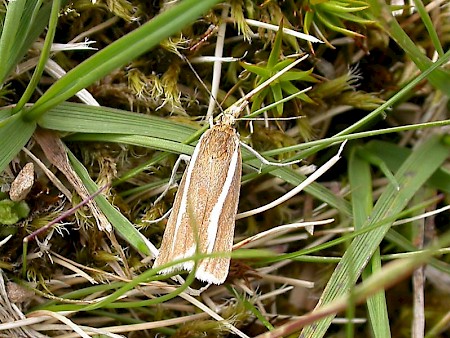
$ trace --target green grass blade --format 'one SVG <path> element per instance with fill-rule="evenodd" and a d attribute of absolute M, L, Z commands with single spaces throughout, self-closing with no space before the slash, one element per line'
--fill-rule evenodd
<path fill-rule="evenodd" d="M 405 237 L 394 229 L 392 227 L 386 235 L 386 240 L 390 241 L 390 242 L 395 244 L 399 248 L 409 252 L 414 252 L 418 250 L 417 246 L 413 245 L 410 240 Z M 448 264 L 434 257 L 429 260 L 428 264 L 432 266 L 446 274 L 450 274 L 450 268 Z"/>
<path fill-rule="evenodd" d="M 389 170 L 395 172 L 401 165 L 406 158 L 411 154 L 411 150 L 389 142 L 374 140 L 366 144 L 363 149 L 365 153 L 374 155 L 383 160 Z M 432 187 L 444 192 L 450 193 L 450 171 L 442 167 L 437 170 L 430 178 L 427 183 Z"/>
<path fill-rule="evenodd" d="M 44 70 L 49 57 L 57 26 L 61 1 L 59 0 L 54 0 L 52 3 L 52 8 L 49 25 L 46 36 L 42 51 L 40 55 L 38 64 L 29 83 L 28 84 L 26 89 L 16 106 L 14 107 L 13 112 L 17 112 L 21 110 L 25 104 L 29 101 L 39 83 L 41 77 Z"/>
<path fill-rule="evenodd" d="M 103 134 L 99 135 L 91 134 L 78 134 L 67 138 L 67 140 L 72 141 L 104 142 L 119 143 L 149 148 L 157 150 L 170 152 L 171 153 L 192 155 L 194 147 L 192 146 L 177 142 L 156 138 L 146 136 L 134 135 Z"/>
<path fill-rule="evenodd" d="M 376 338 L 387 338 L 391 337 L 391 333 L 387 305 L 386 298 L 384 290 L 378 292 L 366 300 L 370 321 L 372 329 L 373 335 Z M 369 264 L 366 268 L 363 273 L 363 280 L 366 280 L 376 273 L 381 271 L 382 268 L 379 248 L 377 248 Z"/>
<path fill-rule="evenodd" d="M 395 177 L 400 187 L 398 191 L 393 185 L 389 185 L 376 203 L 369 219 L 365 222 L 363 227 L 367 227 L 384 220 L 395 216 L 404 209 L 408 202 L 426 181 L 442 164 L 449 154 L 449 148 L 444 143 L 441 136 L 436 135 L 423 143 L 410 155 L 397 172 Z M 329 303 L 348 292 L 355 284 L 357 280 L 393 222 L 389 221 L 373 230 L 354 239 L 335 270 L 326 287 L 317 307 Z M 316 338 L 324 336 L 334 316 L 329 316 L 304 329 L 302 333 L 304 337 L 312 337 Z"/>
<path fill-rule="evenodd" d="M 0 173 L 4 170 L 21 149 L 28 141 L 32 135 L 36 127 L 35 122 L 26 122 L 17 115 L 4 119 L 0 121 L 0 138 L 1 142 L 0 151 Z"/>
<path fill-rule="evenodd" d="M 26 0 L 19 0 L 8 3 L 7 9 L 0 40 L 0 60 L 2 60 L 2 67 L 0 67 L 0 80 L 2 84 L 13 65 L 9 64 L 11 54 L 14 49 L 15 39 L 17 32 L 20 28 L 20 25 L 17 24 L 21 17 L 25 6 Z"/>
<path fill-rule="evenodd" d="M 246 296 L 241 296 L 235 289 L 231 287 L 227 287 L 230 292 L 230 293 L 234 294 L 235 298 L 242 303 L 246 310 L 252 313 L 269 331 L 275 330 L 273 326 L 256 307 L 249 301 L 244 297 Z"/>
<path fill-rule="evenodd" d="M 395 41 L 408 55 L 411 59 L 421 71 L 425 71 L 433 65 L 433 63 L 427 56 L 423 54 L 420 48 L 416 44 L 402 28 L 396 19 L 392 14 L 386 2 L 377 0 L 369 0 L 373 13 L 386 30 Z M 449 72 L 444 70 L 443 68 L 438 68 L 428 75 L 428 79 L 434 87 L 440 90 L 448 96 L 450 96 L 450 86 L 448 86 L 448 80 L 450 76 Z"/>
<path fill-rule="evenodd" d="M 12 49 L 14 42 L 12 38 L 15 36 L 19 27 L 17 24 L 17 19 L 21 16 L 25 6 L 26 0 L 19 0 L 11 2 L 7 5 L 7 9 L 2 31 L 2 36 L 0 40 L 0 50 L 4 51 Z"/>
<path fill-rule="evenodd" d="M 38 120 L 39 126 L 48 129 L 65 132 L 80 133 L 113 134 L 149 136 L 173 141 L 182 142 L 189 138 L 195 130 L 191 127 L 167 119 L 110 108 L 89 106 L 81 104 L 71 103 L 63 103 L 50 110 Z"/>
<path fill-rule="evenodd" d="M 169 37 L 177 32 L 186 25 L 194 21 L 197 17 L 215 4 L 220 0 L 185 0 L 168 10 L 163 12 L 150 21 L 100 51 L 70 71 L 56 82 L 48 89 L 28 112 L 26 117 L 31 120 L 36 120 L 49 109 L 71 97 L 94 82 L 100 79 L 112 71 L 124 65 L 128 62 L 156 46 L 164 39 Z"/>
<path fill-rule="evenodd" d="M 47 25 L 50 14 L 52 3 L 49 2 L 43 5 L 41 0 L 29 0 L 25 1 L 13 1 L 8 4 L 6 16 L 10 22 L 5 21 L 0 42 L 0 60 L 2 60 L 2 67 L 0 67 L 0 83 L 3 83 L 10 72 L 18 63 L 30 48 L 32 44 L 42 33 Z M 12 42 L 14 48 L 9 48 Z M 66 4 L 66 0 L 61 3 Z"/>
<path fill-rule="evenodd" d="M 140 252 L 147 255 L 151 255 L 151 251 L 142 236 L 131 222 L 127 219 L 113 206 L 112 206 L 104 196 L 100 195 L 95 198 L 95 200 L 98 206 L 108 219 L 114 228 L 127 242 Z M 72 153 L 68 150 L 68 156 L 75 171 L 79 176 L 88 190 L 90 194 L 96 192 L 99 188 L 96 184 L 90 177 L 87 171 L 84 167 Z"/>
<path fill-rule="evenodd" d="M 438 34 L 428 13 L 422 1 L 420 0 L 414 0 L 415 8 L 419 14 L 430 36 L 430 40 L 431 40 L 435 49 L 439 56 L 443 56 L 444 52 L 441 42 L 439 40 Z"/>
<path fill-rule="evenodd" d="M 364 223 L 370 215 L 373 203 L 372 196 L 372 180 L 369 163 L 357 155 L 360 153 L 355 146 L 352 151 L 349 161 L 349 181 L 352 194 L 352 209 L 355 229 L 358 230 L 362 228 Z M 385 293 L 381 291 L 366 300 L 371 325 L 374 337 L 379 338 L 390 338 L 389 321 Z M 379 248 L 377 248 L 368 266 L 363 272 L 363 280 L 365 280 L 373 274 L 381 269 L 381 261 Z"/>
<path fill-rule="evenodd" d="M 192 127 L 183 125 L 166 119 L 128 112 L 112 108 L 88 106 L 74 103 L 64 103 L 53 108 L 40 118 L 38 122 L 41 127 L 54 130 L 84 134 L 70 136 L 69 140 L 120 142 L 178 153 L 192 154 L 192 146 L 184 144 L 196 131 Z M 346 201 L 321 185 L 313 183 L 304 190 L 346 214 L 350 215 L 350 204 Z M 261 173 L 269 173 L 295 186 L 299 185 L 306 177 L 288 168 L 278 168 L 274 170 L 267 167 L 263 167 Z M 256 171 L 261 170 L 261 162 L 254 158 L 244 161 Z M 243 177 L 243 182 L 260 174 L 256 172 Z M 250 153 L 243 148 L 243 157 L 250 157 Z M 85 133 L 92 133 L 91 136 Z"/>
<path fill-rule="evenodd" d="M 349 178 L 350 188 L 352 192 L 352 210 L 355 229 L 360 229 L 372 210 L 373 203 L 372 196 L 372 179 L 368 162 L 358 156 L 359 151 L 358 147 L 354 147 L 352 150 L 349 161 Z"/>

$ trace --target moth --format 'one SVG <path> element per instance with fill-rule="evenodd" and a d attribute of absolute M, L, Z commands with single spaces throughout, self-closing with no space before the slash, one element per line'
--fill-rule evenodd
<path fill-rule="evenodd" d="M 242 163 L 239 135 L 233 126 L 236 119 L 254 94 L 262 89 L 307 57 L 307 55 L 295 61 L 261 84 L 246 95 L 225 111 L 219 121 L 201 136 L 195 148 L 187 169 L 183 175 L 163 237 L 161 246 L 153 267 L 156 268 L 176 260 L 192 257 L 195 253 L 207 254 L 218 253 L 218 257 L 207 257 L 198 261 L 195 276 L 198 280 L 214 284 L 222 284 L 227 277 L 230 263 L 230 254 L 232 250 L 235 222 L 239 198 Z M 162 269 L 161 273 L 168 273 L 180 270 L 193 270 L 195 265 L 193 260 Z"/>
<path fill-rule="evenodd" d="M 232 249 L 236 214 L 239 199 L 242 164 L 239 135 L 230 121 L 223 120 L 203 134 L 195 148 L 189 165 L 182 178 L 174 203 L 172 212 L 168 220 L 162 242 L 159 255 L 153 266 L 157 267 L 175 260 L 190 257 L 197 252 L 206 254 L 217 253 L 230 253 Z M 205 258 L 199 261 L 195 274 L 196 278 L 207 283 L 220 284 L 224 282 L 228 274 L 230 257 L 217 257 Z M 191 270 L 195 267 L 193 260 L 170 267 L 162 272 L 167 273 L 178 270 Z"/>

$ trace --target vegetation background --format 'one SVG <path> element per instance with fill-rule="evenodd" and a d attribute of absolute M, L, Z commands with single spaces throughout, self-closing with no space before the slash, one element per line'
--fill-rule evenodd
<path fill-rule="evenodd" d="M 253 1 L 243 0 L 124 1 L 63 1 L 18 0 L 0 3 L 0 173 L 0 337 L 233 337 L 445 337 L 449 337 L 449 216 L 447 208 L 450 189 L 448 120 L 449 110 L 450 6 L 448 1 L 320 0 Z M 233 251 L 231 271 L 225 284 L 206 288 L 187 273 L 175 280 L 155 273 L 151 258 L 160 244 L 166 220 L 152 223 L 171 208 L 176 186 L 159 203 L 153 203 L 166 186 L 178 154 L 191 154 L 196 140 L 208 126 L 206 116 L 217 115 L 270 76 L 307 53 L 306 59 L 255 96 L 244 114 L 263 118 L 255 121 L 243 120 L 236 123 L 242 139 L 267 158 L 277 161 L 302 160 L 300 164 L 282 168 L 265 165 L 245 150 L 239 212 L 252 210 L 279 198 L 304 181 L 307 165 L 325 166 L 328 171 L 294 197 L 272 209 L 237 220 L 235 242 L 251 241 Z M 344 140 L 348 140 L 341 158 L 334 166 L 327 166 Z M 83 200 L 88 204 L 63 214 Z M 92 203 L 88 197 L 103 187 Z"/>

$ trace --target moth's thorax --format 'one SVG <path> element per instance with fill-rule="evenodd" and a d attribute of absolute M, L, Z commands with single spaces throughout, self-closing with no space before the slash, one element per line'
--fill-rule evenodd
<path fill-rule="evenodd" d="M 229 157 L 231 152 L 232 154 L 238 146 L 239 142 L 239 138 L 238 134 L 235 129 L 230 126 L 224 125 L 216 125 L 206 133 L 204 140 L 204 144 L 207 144 L 208 146 L 205 150 L 207 156 L 211 159 L 221 159 L 225 157 Z"/>
<path fill-rule="evenodd" d="M 220 123 L 215 125 L 214 126 L 214 127 L 209 130 L 212 132 L 220 132 L 228 134 L 230 136 L 238 135 L 233 125 L 229 124 Z"/>

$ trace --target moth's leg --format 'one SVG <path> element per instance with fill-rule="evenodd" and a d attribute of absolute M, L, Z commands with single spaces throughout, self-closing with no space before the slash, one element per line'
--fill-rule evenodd
<path fill-rule="evenodd" d="M 167 184 L 165 189 L 159 197 L 155 200 L 154 205 L 155 205 L 161 201 L 162 199 L 167 193 L 171 187 L 172 187 L 176 180 L 176 176 L 178 168 L 182 160 L 183 161 L 187 164 L 189 163 L 191 157 L 189 155 L 181 154 L 176 161 L 173 169 L 171 175 L 169 182 Z"/>
<path fill-rule="evenodd" d="M 257 158 L 264 164 L 269 165 L 276 166 L 280 167 L 287 166 L 301 162 L 301 160 L 297 160 L 283 163 L 276 162 L 272 162 L 267 160 L 255 150 L 248 145 L 242 142 L 240 142 L 241 146 L 242 146 L 251 152 Z"/>
<path fill-rule="evenodd" d="M 170 179 L 161 195 L 155 200 L 154 205 L 161 201 L 163 197 L 167 194 L 168 190 L 172 187 L 175 182 L 178 168 L 182 160 L 188 164 L 190 160 L 190 156 L 189 155 L 181 154 L 176 161 L 173 169 L 171 175 Z M 151 224 L 157 223 L 167 218 L 170 214 L 172 210 L 172 208 L 170 208 L 164 215 L 157 219 L 153 220 L 146 220 L 143 222 Z"/>

